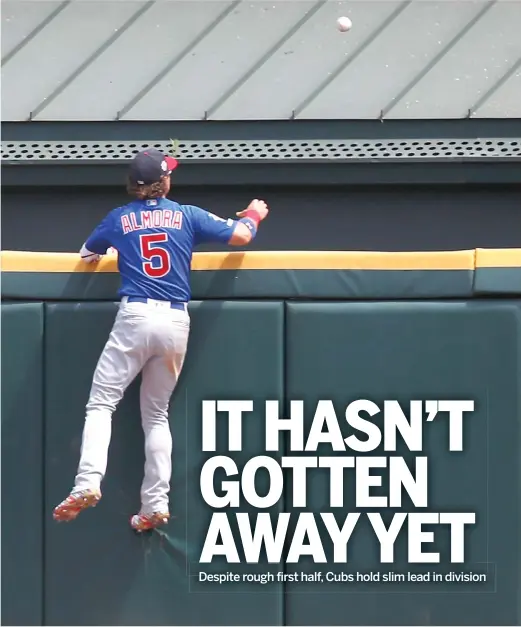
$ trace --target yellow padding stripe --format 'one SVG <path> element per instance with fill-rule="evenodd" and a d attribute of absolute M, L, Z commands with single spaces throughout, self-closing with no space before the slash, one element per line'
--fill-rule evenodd
<path fill-rule="evenodd" d="M 311 252 L 287 251 L 259 252 L 255 251 L 241 252 L 201 252 L 193 254 L 192 271 L 238 270 L 407 270 L 473 270 L 475 262 L 475 250 L 464 251 L 422 252 L 401 252 L 315 251 Z M 2 251 L 0 255 L 2 272 L 31 272 L 54 273 L 91 272 L 117 272 L 116 255 L 108 255 L 96 264 L 88 264 L 80 261 L 78 253 L 54 253 L 7 251 Z"/>
<path fill-rule="evenodd" d="M 476 249 L 476 268 L 495 268 L 516 267 L 521 268 L 521 248 L 516 248 L 514 249 Z M 521 227 L 520 229 L 519 235 L 521 240 Z"/>

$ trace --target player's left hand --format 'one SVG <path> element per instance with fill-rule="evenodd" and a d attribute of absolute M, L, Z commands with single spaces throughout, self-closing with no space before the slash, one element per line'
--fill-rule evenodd
<path fill-rule="evenodd" d="M 95 254 L 91 255 L 82 257 L 82 261 L 89 264 L 94 263 L 98 263 L 101 259 L 102 256 L 98 254 Z"/>
<path fill-rule="evenodd" d="M 257 212 L 261 220 L 265 219 L 269 211 L 268 207 L 265 201 L 257 199 L 253 199 L 250 203 L 246 209 L 236 213 L 237 217 L 241 218 L 245 216 L 249 210 L 253 210 Z"/>

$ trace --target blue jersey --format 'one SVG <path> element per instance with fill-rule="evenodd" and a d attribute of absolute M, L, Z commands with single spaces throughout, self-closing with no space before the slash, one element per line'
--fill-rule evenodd
<path fill-rule="evenodd" d="M 93 253 L 104 255 L 111 246 L 118 251 L 118 267 L 121 277 L 119 296 L 134 296 L 169 301 L 188 302 L 191 296 L 190 285 L 190 270 L 193 250 L 198 244 L 211 242 L 228 243 L 238 221 L 230 219 L 226 220 L 196 206 L 179 204 L 164 198 L 148 200 L 137 200 L 111 211 L 92 233 L 85 243 L 85 247 Z"/>

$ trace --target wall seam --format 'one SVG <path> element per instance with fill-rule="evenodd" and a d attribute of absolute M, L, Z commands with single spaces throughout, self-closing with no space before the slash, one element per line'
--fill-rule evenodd
<path fill-rule="evenodd" d="M 282 330 L 282 356 L 283 376 L 282 385 L 283 403 L 282 401 L 283 417 L 289 416 L 289 402 L 287 394 L 287 370 L 288 366 L 287 335 L 288 302 L 284 299 L 282 302 L 283 307 Z M 282 588 L 281 626 L 285 627 L 287 624 L 287 593 L 286 591 L 287 585 L 286 581 L 282 581 Z M 282 455 L 285 457 L 288 449 L 288 439 L 290 436 L 289 432 L 283 431 L 283 438 Z M 286 540 L 282 556 L 283 556 L 282 569 L 283 574 L 286 574 L 287 568 L 286 569 L 287 542 Z M 284 507 L 286 510 L 287 499 L 287 484 L 285 480 L 283 483 L 283 501 Z"/>
<path fill-rule="evenodd" d="M 42 320 L 42 367 L 41 371 L 42 401 L 42 428 L 41 432 L 42 442 L 41 441 L 42 451 L 41 480 L 42 482 L 42 518 L 41 522 L 42 544 L 41 550 L 42 558 L 41 598 L 41 625 L 47 625 L 46 618 L 46 529 L 46 461 L 46 415 L 47 411 L 46 392 L 46 343 L 47 323 L 48 303 L 42 302 L 43 313 Z"/>
<path fill-rule="evenodd" d="M 473 263 L 472 284 L 472 294 L 474 298 L 476 295 L 476 286 L 477 264 L 477 248 L 473 249 Z"/>

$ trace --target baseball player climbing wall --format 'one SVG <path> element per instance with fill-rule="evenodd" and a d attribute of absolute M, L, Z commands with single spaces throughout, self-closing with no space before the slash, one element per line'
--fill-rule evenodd
<path fill-rule="evenodd" d="M 118 268 L 121 275 L 121 305 L 112 330 L 96 367 L 86 411 L 80 461 L 72 493 L 54 509 L 54 518 L 58 521 L 72 521 L 83 509 L 96 505 L 101 497 L 101 483 L 106 471 L 112 424 L 112 415 L 131 382 L 141 371 L 140 407 L 145 440 L 145 466 L 141 494 L 141 510 L 130 519 L 132 528 L 140 533 L 166 523 L 170 518 L 168 500 L 171 472 L 172 439 L 168 419 L 169 402 L 184 363 L 190 327 L 187 305 L 190 299 L 189 278 L 193 248 L 199 244 L 212 241 L 234 245 L 246 245 L 254 238 L 259 223 L 267 214 L 266 203 L 255 199 L 246 210 L 238 213 L 239 220 L 224 219 L 193 205 L 181 205 L 165 198 L 170 188 L 170 176 L 178 161 L 152 149 L 137 154 L 131 165 L 127 189 L 137 200 L 110 212 L 89 237 L 80 251 L 83 260 L 94 263 L 112 247 L 118 251 Z"/>

